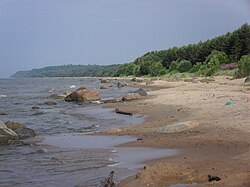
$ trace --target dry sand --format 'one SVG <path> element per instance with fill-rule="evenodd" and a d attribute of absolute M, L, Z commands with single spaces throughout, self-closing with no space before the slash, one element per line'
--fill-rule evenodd
<path fill-rule="evenodd" d="M 198 78 L 186 81 L 155 80 L 150 82 L 151 87 L 156 87 L 166 88 L 149 92 L 148 98 L 130 102 L 118 103 L 109 105 L 109 107 L 115 107 L 125 111 L 142 114 L 146 116 L 146 122 L 142 124 L 138 125 L 129 126 L 104 132 L 104 134 L 121 135 L 134 135 L 142 139 L 135 142 L 125 144 L 120 146 L 147 147 L 158 147 L 180 149 L 182 154 L 176 156 L 150 161 L 146 163 L 146 169 L 141 169 L 137 175 L 126 179 L 120 182 L 119 186 L 126 187 L 155 186 L 169 186 L 173 184 L 197 184 L 194 186 L 250 186 L 250 86 L 243 86 L 244 79 L 240 79 L 230 80 L 230 77 L 215 77 L 211 79 Z M 169 133 L 165 133 L 160 128 L 167 125 L 176 124 L 184 121 L 184 129 Z M 208 174 L 218 176 L 223 180 L 216 182 L 208 182 Z M 139 83 L 141 87 L 146 87 L 145 82 Z"/>

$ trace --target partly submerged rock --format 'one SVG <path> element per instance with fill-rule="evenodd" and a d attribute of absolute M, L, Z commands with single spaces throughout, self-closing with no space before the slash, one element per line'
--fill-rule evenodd
<path fill-rule="evenodd" d="M 117 100 L 115 99 L 106 99 L 108 100 L 103 100 L 104 103 L 117 103 Z"/>
<path fill-rule="evenodd" d="M 0 144 L 7 144 L 11 141 L 13 140 L 17 140 L 18 139 L 18 135 L 12 130 L 7 127 L 4 123 L 0 121 Z"/>
<path fill-rule="evenodd" d="M 106 87 L 102 85 L 101 84 L 100 89 L 107 89 L 107 87 Z"/>
<path fill-rule="evenodd" d="M 155 131 L 158 133 L 173 133 L 185 131 L 196 127 L 200 125 L 199 124 L 197 121 L 186 121 L 184 122 L 178 123 L 164 126 L 160 128 L 159 128 Z"/>
<path fill-rule="evenodd" d="M 14 131 L 17 135 L 18 135 L 19 139 L 24 139 L 34 137 L 36 136 L 36 134 L 34 130 L 26 127 L 21 127 L 23 128 L 19 128 Z"/>
<path fill-rule="evenodd" d="M 137 93 L 131 93 L 129 94 L 128 94 L 123 97 L 122 96 L 122 101 L 129 101 L 139 99 L 143 97 L 139 94 Z"/>
<path fill-rule="evenodd" d="M 147 96 L 148 95 L 146 91 L 144 89 L 140 88 L 133 93 L 137 93 L 141 96 Z"/>
<path fill-rule="evenodd" d="M 69 101 L 67 102 L 74 101 L 80 102 L 91 101 L 95 101 L 100 100 L 100 96 L 98 92 L 94 90 L 83 87 L 76 90 L 76 91 L 68 95 L 65 99 L 65 101 Z"/>
<path fill-rule="evenodd" d="M 19 139 L 24 139 L 34 137 L 36 136 L 36 134 L 34 130 L 26 127 L 22 124 L 17 122 L 11 121 L 9 121 L 5 123 L 8 128 L 12 130 L 17 134 Z"/>
<path fill-rule="evenodd" d="M 5 124 L 8 128 L 14 131 L 19 128 L 23 128 L 25 126 L 22 124 L 17 122 L 11 121 L 7 121 Z"/>
<path fill-rule="evenodd" d="M 4 112 L 0 112 L 0 115 L 8 115 L 8 114 Z"/>
<path fill-rule="evenodd" d="M 58 104 L 54 101 L 47 101 L 43 104 L 50 105 L 51 106 L 52 105 L 56 105 Z"/>

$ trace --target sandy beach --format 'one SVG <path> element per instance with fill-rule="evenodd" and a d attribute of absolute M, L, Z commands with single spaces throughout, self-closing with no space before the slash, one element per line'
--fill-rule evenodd
<path fill-rule="evenodd" d="M 146 167 L 140 169 L 136 176 L 129 177 L 117 185 L 122 187 L 157 186 L 182 186 L 250 186 L 250 97 L 250 87 L 243 84 L 245 79 L 231 79 L 231 77 L 214 77 L 209 79 L 199 78 L 183 81 L 177 81 L 164 79 L 151 81 L 150 87 L 159 88 L 149 92 L 147 98 L 128 102 L 109 104 L 108 107 L 115 108 L 136 114 L 144 115 L 146 119 L 143 124 L 136 125 L 132 125 L 103 132 L 100 134 L 113 135 L 133 135 L 139 138 L 135 142 L 119 145 L 127 147 L 144 147 L 167 148 L 176 149 L 180 150 L 180 155 L 148 161 L 145 165 Z M 222 179 L 219 181 L 208 182 L 208 175 L 217 176 Z M 141 87 L 147 87 L 144 81 L 137 84 Z"/>

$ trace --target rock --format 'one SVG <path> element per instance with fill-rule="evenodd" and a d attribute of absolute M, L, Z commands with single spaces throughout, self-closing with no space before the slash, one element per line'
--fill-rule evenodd
<path fill-rule="evenodd" d="M 137 90 L 133 93 L 137 93 L 141 96 L 147 96 L 148 95 L 146 91 L 143 89 L 141 88 Z"/>
<path fill-rule="evenodd" d="M 17 122 L 11 121 L 7 121 L 5 124 L 8 128 L 14 131 L 19 128 L 23 128 L 25 126 L 22 124 Z"/>
<path fill-rule="evenodd" d="M 99 81 L 102 83 L 107 83 L 109 81 L 102 79 Z"/>
<path fill-rule="evenodd" d="M 94 90 L 82 87 L 83 88 L 80 88 L 74 92 L 68 95 L 65 99 L 65 101 L 69 101 L 67 102 L 74 101 L 80 102 L 91 101 L 95 101 L 100 100 L 100 96 L 98 92 Z"/>
<path fill-rule="evenodd" d="M 162 127 L 157 129 L 156 132 L 159 133 L 173 133 L 185 131 L 198 126 L 199 125 L 198 122 L 194 121 L 187 121 L 185 122 L 184 122 L 168 125 Z"/>
<path fill-rule="evenodd" d="M 7 144 L 14 140 L 17 140 L 18 139 L 18 135 L 12 130 L 7 127 L 4 123 L 0 121 L 0 144 Z"/>
<path fill-rule="evenodd" d="M 14 131 L 17 135 L 18 135 L 19 139 L 24 139 L 34 137 L 36 136 L 36 134 L 34 130 L 26 127 L 21 127 L 23 128 L 19 128 Z"/>
<path fill-rule="evenodd" d="M 214 176 L 208 175 L 208 180 L 209 182 L 216 181 L 220 181 L 222 179 L 220 177 L 216 176 Z"/>
<path fill-rule="evenodd" d="M 132 77 L 131 82 L 139 82 L 140 83 L 144 81 L 141 79 L 133 78 Z"/>
<path fill-rule="evenodd" d="M 110 99 L 106 100 L 103 100 L 104 103 L 117 103 L 117 100 L 115 99 Z"/>
<path fill-rule="evenodd" d="M 53 101 L 47 101 L 43 104 L 50 105 L 57 105 L 57 103 Z"/>
<path fill-rule="evenodd" d="M 4 112 L 0 112 L 0 115 L 8 115 L 8 114 Z"/>
<path fill-rule="evenodd" d="M 19 139 L 23 139 L 30 138 L 36 136 L 36 134 L 34 130 L 26 127 L 22 124 L 17 122 L 11 121 L 9 121 L 5 123 L 8 128 L 12 130 L 17 134 Z"/>
<path fill-rule="evenodd" d="M 104 86 L 100 86 L 100 89 L 106 89 L 108 88 Z"/>
<path fill-rule="evenodd" d="M 63 99 L 69 94 L 52 94 L 50 97 L 53 99 Z"/>
<path fill-rule="evenodd" d="M 32 106 L 32 109 L 40 109 L 40 107 L 36 106 Z"/>
<path fill-rule="evenodd" d="M 250 76 L 245 79 L 245 83 L 250 83 Z"/>
<path fill-rule="evenodd" d="M 146 85 L 154 85 L 154 82 L 153 81 L 150 81 L 146 82 Z"/>
<path fill-rule="evenodd" d="M 122 96 L 122 101 L 129 101 L 139 99 L 143 97 L 141 96 L 137 93 L 130 93 L 132 94 L 128 94 L 123 97 Z"/>
<path fill-rule="evenodd" d="M 117 84 L 118 89 L 119 88 L 121 88 L 127 86 L 127 84 L 119 82 Z"/>

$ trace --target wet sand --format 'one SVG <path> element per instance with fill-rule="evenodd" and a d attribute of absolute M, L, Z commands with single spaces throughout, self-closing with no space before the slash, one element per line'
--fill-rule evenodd
<path fill-rule="evenodd" d="M 143 99 L 131 102 L 118 103 L 107 106 L 138 114 L 146 115 L 146 121 L 142 124 L 111 129 L 102 133 L 106 135 L 132 135 L 140 138 L 140 140 L 120 145 L 123 147 L 144 147 L 163 148 L 180 149 L 182 153 L 175 156 L 152 160 L 148 162 L 146 169 L 141 168 L 137 175 L 126 179 L 120 182 L 119 186 L 170 186 L 176 184 L 191 184 L 194 186 L 250 186 L 250 87 L 243 85 L 244 79 L 230 80 L 230 77 L 215 77 L 211 79 L 204 79 L 200 78 L 184 81 L 154 80 L 151 86 L 160 87 L 165 87 L 168 89 L 161 89 L 149 92 L 147 99 Z M 159 131 L 161 127 L 186 121 L 197 122 L 197 126 L 191 126 L 182 131 L 167 133 Z M 216 182 L 208 182 L 208 174 L 218 176 L 223 180 Z M 139 84 L 144 87 L 146 86 L 144 82 Z"/>

